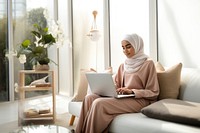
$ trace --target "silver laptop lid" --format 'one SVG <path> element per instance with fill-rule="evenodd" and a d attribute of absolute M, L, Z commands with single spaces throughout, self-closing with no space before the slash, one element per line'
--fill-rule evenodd
<path fill-rule="evenodd" d="M 117 95 L 115 86 L 113 81 L 112 74 L 108 73 L 86 73 L 86 77 L 87 79 L 92 93 L 103 96 L 108 96 L 115 97 Z"/>

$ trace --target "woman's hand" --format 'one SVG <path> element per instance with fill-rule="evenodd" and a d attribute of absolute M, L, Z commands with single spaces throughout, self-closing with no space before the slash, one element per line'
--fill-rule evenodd
<path fill-rule="evenodd" d="M 123 88 L 119 88 L 116 90 L 118 94 L 132 94 L 134 92 L 132 90 L 124 87 Z"/>

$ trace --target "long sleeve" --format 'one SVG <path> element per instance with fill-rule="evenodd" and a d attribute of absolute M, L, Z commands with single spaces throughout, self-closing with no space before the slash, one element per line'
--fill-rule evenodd
<path fill-rule="evenodd" d="M 154 65 L 153 62 L 149 62 L 148 65 L 143 66 L 138 73 L 141 73 L 137 75 L 139 76 L 139 77 L 143 83 L 141 84 L 143 84 L 143 88 L 134 88 L 132 89 L 136 96 L 136 98 L 145 98 L 151 100 L 156 100 L 158 95 L 159 95 L 159 86 L 157 76 L 156 70 Z"/>
<path fill-rule="evenodd" d="M 124 81 L 125 87 L 132 90 L 135 93 L 136 97 L 134 98 L 144 98 L 153 101 L 157 100 L 157 97 L 159 93 L 159 87 L 156 70 L 154 64 L 152 60 L 148 60 L 144 62 L 144 63 L 138 71 L 133 73 L 128 73 L 124 72 L 123 65 L 120 66 L 117 74 L 115 78 L 115 81 L 117 85 L 117 87 L 121 87 L 122 83 L 123 79 Z M 124 73 L 124 77 L 123 75 Z"/>

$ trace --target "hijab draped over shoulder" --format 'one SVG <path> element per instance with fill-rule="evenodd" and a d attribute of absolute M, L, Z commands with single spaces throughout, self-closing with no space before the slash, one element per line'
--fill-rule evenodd
<path fill-rule="evenodd" d="M 128 41 L 133 47 L 135 50 L 135 55 L 130 58 L 128 58 L 126 59 L 124 64 L 124 68 L 127 73 L 132 73 L 137 71 L 147 59 L 149 57 L 145 54 L 144 53 L 144 46 L 142 38 L 139 35 L 135 34 L 127 34 L 127 36 L 126 34 L 122 40 Z"/>

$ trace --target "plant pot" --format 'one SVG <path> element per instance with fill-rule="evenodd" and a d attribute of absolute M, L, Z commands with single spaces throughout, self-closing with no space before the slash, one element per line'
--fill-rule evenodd
<path fill-rule="evenodd" d="M 42 71 L 49 70 L 50 69 L 48 64 L 44 64 L 46 65 L 37 65 L 33 66 L 33 69 L 38 71 Z"/>

